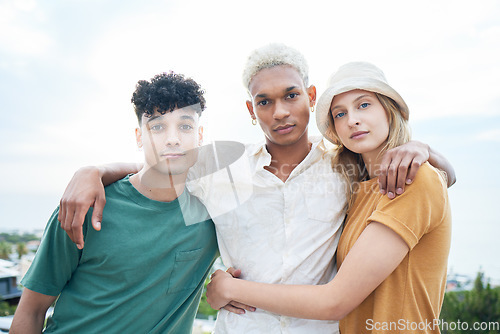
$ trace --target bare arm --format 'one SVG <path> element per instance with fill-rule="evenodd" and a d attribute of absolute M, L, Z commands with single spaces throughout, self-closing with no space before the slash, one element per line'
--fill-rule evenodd
<path fill-rule="evenodd" d="M 142 167 L 142 163 L 112 163 L 104 165 L 101 166 L 97 166 L 98 170 L 102 180 L 103 185 L 106 186 L 117 181 L 121 179 L 127 175 L 133 173 L 137 173 Z"/>
<path fill-rule="evenodd" d="M 15 334 L 28 334 L 41 333 L 44 325 L 46 313 L 51 304 L 55 301 L 57 297 L 41 294 L 25 288 L 14 316 L 12 324 L 10 329 L 10 333 Z"/>
<path fill-rule="evenodd" d="M 82 228 L 85 216 L 91 206 L 94 207 L 92 218 L 92 224 L 95 230 L 100 230 L 100 223 L 102 220 L 102 214 L 105 204 L 105 199 L 104 186 L 119 180 L 130 173 L 135 173 L 140 169 L 141 165 L 130 163 L 115 163 L 98 167 L 92 166 L 80 168 L 74 175 L 67 187 L 60 202 L 60 208 L 58 218 L 62 228 L 64 229 L 72 241 L 76 243 L 79 249 L 83 248 L 84 244 Z"/>
<path fill-rule="evenodd" d="M 369 223 L 347 256 L 334 279 L 326 285 L 284 285 L 259 283 L 232 278 L 229 274 L 222 271 L 217 271 L 208 286 L 207 293 L 207 300 L 213 308 L 219 309 L 231 301 L 236 301 L 272 312 L 294 317 L 323 320 L 328 319 L 339 320 L 349 313 L 363 301 L 383 280 L 389 276 L 404 258 L 410 249 L 399 235 L 381 223 Z"/>
<path fill-rule="evenodd" d="M 445 173 L 447 177 L 447 186 L 448 188 L 452 186 L 456 181 L 456 176 L 455 171 L 452 165 L 451 164 L 443 155 L 436 151 L 431 148 L 429 148 L 430 156 L 428 162 L 433 166 L 438 169 L 439 169 Z"/>
<path fill-rule="evenodd" d="M 392 149 L 384 153 L 380 166 L 379 182 L 381 193 L 386 194 L 392 199 L 404 192 L 406 184 L 412 183 L 421 165 L 427 161 L 433 166 L 445 172 L 447 176 L 448 187 L 454 184 L 456 180 L 454 168 L 445 157 L 425 144 L 418 141 L 410 141 L 410 142 Z"/>

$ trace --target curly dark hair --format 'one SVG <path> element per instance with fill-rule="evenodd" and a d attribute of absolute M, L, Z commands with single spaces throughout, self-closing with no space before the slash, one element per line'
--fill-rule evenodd
<path fill-rule="evenodd" d="M 167 112 L 171 112 L 177 108 L 182 108 L 193 105 L 199 104 L 199 108 L 194 108 L 199 116 L 205 108 L 206 101 L 203 95 L 205 92 L 200 85 L 190 78 L 186 78 L 181 74 L 177 74 L 173 72 L 157 74 L 149 81 L 141 80 L 137 83 L 136 88 L 132 96 L 131 102 L 134 104 L 134 108 L 140 125 L 143 113 L 146 117 L 150 117 L 155 113 L 155 109 L 163 115 Z"/>

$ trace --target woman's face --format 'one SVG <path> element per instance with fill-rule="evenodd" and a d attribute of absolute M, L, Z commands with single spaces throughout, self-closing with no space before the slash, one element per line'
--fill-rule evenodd
<path fill-rule="evenodd" d="M 335 96 L 332 101 L 330 109 L 334 122 L 335 129 L 343 145 L 353 152 L 361 154 L 364 160 L 368 158 L 375 159 L 381 150 L 386 144 L 389 132 L 389 122 L 387 113 L 374 93 L 362 90 L 353 90 Z"/>

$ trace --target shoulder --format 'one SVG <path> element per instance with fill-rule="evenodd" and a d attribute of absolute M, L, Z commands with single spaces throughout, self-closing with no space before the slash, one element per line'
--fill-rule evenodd
<path fill-rule="evenodd" d="M 368 220 L 381 223 L 391 228 L 397 233 L 406 241 L 410 248 L 414 247 L 418 241 L 423 235 L 442 223 L 449 213 L 449 205 L 446 186 L 444 180 L 438 171 L 426 163 L 421 166 L 413 183 L 407 186 L 404 193 L 391 200 L 386 196 L 376 195 L 379 199 L 375 209 Z"/>
<path fill-rule="evenodd" d="M 215 141 L 215 142 L 199 147 L 197 161 L 189 170 L 187 178 L 188 182 L 200 180 L 199 179 L 212 174 L 227 167 L 231 167 L 243 161 L 247 161 L 251 151 L 257 149 L 250 145 L 245 145 L 239 142 L 233 141 Z"/>
<path fill-rule="evenodd" d="M 405 191 L 414 192 L 420 192 L 425 191 L 427 195 L 438 193 L 443 193 L 447 192 L 447 188 L 444 174 L 432 166 L 428 163 L 424 163 L 419 169 L 413 183 L 408 186 Z"/>
<path fill-rule="evenodd" d="M 134 196 L 137 192 L 131 183 L 129 177 L 133 175 L 131 173 L 123 178 L 108 185 L 104 188 L 105 192 L 106 204 L 105 208 L 116 200 L 120 201 L 124 198 L 129 198 Z M 92 214 L 91 210 L 86 214 Z"/>
<path fill-rule="evenodd" d="M 441 206 L 444 199 L 447 195 L 447 191 L 446 184 L 443 177 L 438 170 L 437 170 L 426 162 L 419 169 L 413 182 L 405 187 L 404 193 L 391 200 L 386 196 L 380 196 L 380 200 L 379 205 L 400 207 L 407 205 L 413 207 L 417 206 L 418 203 L 422 204 L 424 202 L 431 206 Z"/>
<path fill-rule="evenodd" d="M 251 143 L 247 143 L 244 145 L 245 149 L 245 154 L 249 157 L 253 156 L 257 154 L 262 150 L 265 150 L 265 142 L 263 141 L 259 141 L 261 142 Z"/>
<path fill-rule="evenodd" d="M 112 183 L 104 187 L 106 195 L 120 191 L 121 190 L 123 190 L 123 185 L 130 184 L 129 177 L 133 175 L 134 174 L 131 174 L 127 175 L 123 178 Z"/>

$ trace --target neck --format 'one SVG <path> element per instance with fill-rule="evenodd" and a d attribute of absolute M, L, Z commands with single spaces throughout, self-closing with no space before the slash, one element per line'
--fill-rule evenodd
<path fill-rule="evenodd" d="M 295 167 L 301 163 L 310 151 L 311 145 L 308 140 L 307 131 L 296 143 L 289 145 L 278 145 L 271 142 L 266 137 L 266 147 L 271 156 L 271 162 L 270 166 L 266 166 L 265 169 L 273 173 L 284 182 L 289 176 Z"/>
<path fill-rule="evenodd" d="M 370 179 L 379 176 L 380 162 L 379 153 L 375 154 L 371 153 L 372 154 L 362 154 L 363 161 L 367 170 Z"/>
<path fill-rule="evenodd" d="M 170 202 L 178 198 L 182 193 L 184 191 L 187 173 L 176 175 L 165 174 L 151 168 L 148 169 L 146 166 L 136 174 L 130 177 L 130 181 L 137 191 L 146 197 L 153 200 L 163 202 Z"/>

